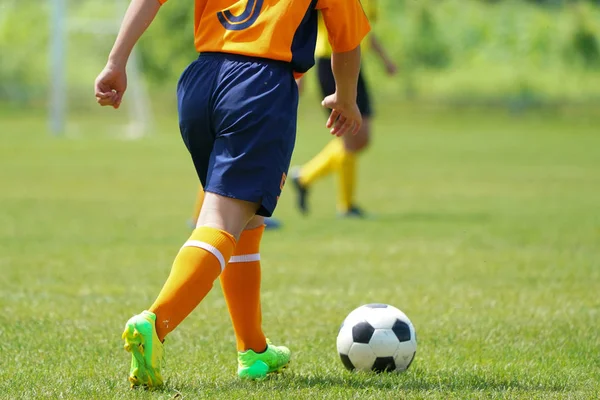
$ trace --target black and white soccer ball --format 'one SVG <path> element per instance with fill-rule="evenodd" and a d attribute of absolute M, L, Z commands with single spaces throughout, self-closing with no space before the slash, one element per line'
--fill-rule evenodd
<path fill-rule="evenodd" d="M 417 345 L 415 330 L 409 318 L 400 310 L 387 304 L 366 304 L 352 311 L 343 322 L 337 337 L 337 350 L 344 366 L 349 370 L 384 372 L 402 372 L 408 369 L 415 357 Z"/>

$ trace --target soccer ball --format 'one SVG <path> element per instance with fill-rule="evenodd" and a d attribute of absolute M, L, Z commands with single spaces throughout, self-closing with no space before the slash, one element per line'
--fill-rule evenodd
<path fill-rule="evenodd" d="M 408 369 L 415 357 L 417 345 L 415 330 L 409 318 L 400 310 L 392 306 L 384 304 L 366 304 L 352 311 L 343 322 L 337 337 L 337 350 L 343 364 L 348 370 L 371 371 L 381 372 L 390 371 L 402 372 Z"/>

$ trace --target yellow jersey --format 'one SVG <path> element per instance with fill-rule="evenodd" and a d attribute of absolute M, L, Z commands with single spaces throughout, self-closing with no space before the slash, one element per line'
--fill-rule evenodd
<path fill-rule="evenodd" d="M 331 58 L 332 50 L 330 43 L 326 23 L 321 13 L 319 12 L 317 41 L 316 45 L 315 54 L 316 58 Z M 376 22 L 378 15 L 377 0 L 360 0 L 365 13 L 370 22 Z M 361 44 L 363 52 L 369 49 L 368 41 L 364 41 Z"/>

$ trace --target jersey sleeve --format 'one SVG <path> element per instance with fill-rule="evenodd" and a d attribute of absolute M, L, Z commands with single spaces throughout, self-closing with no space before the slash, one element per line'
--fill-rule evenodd
<path fill-rule="evenodd" d="M 370 32 L 370 25 L 361 4 L 359 0 L 319 0 L 315 8 L 321 11 L 333 52 L 344 52 L 352 50 L 360 45 L 363 39 Z"/>

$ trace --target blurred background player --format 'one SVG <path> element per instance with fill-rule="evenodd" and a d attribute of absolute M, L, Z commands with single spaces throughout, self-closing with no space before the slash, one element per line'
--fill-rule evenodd
<path fill-rule="evenodd" d="M 259 248 L 265 218 L 272 215 L 284 185 L 295 142 L 298 105 L 298 90 L 295 80 L 313 66 L 317 24 L 317 10 L 321 10 L 332 40 L 332 62 L 336 85 L 335 92 L 323 99 L 323 105 L 332 110 L 326 125 L 334 135 L 354 134 L 359 130 L 362 118 L 356 102 L 358 77 L 360 69 L 360 43 L 371 28 L 358 0 L 271 0 L 240 2 L 233 0 L 195 0 L 195 44 L 200 56 L 187 67 L 179 80 L 177 91 L 180 130 L 205 193 L 196 227 L 175 258 L 169 275 L 154 303 L 147 310 L 127 320 L 123 335 L 126 350 L 132 353 L 129 380 L 133 386 L 162 386 L 163 340 L 190 314 L 212 289 L 214 282 L 219 276 L 236 336 L 238 355 L 238 377 L 246 379 L 260 379 L 287 366 L 291 355 L 287 347 L 271 345 L 263 333 L 260 294 L 261 273 Z M 126 65 L 135 44 L 154 19 L 165 0 L 133 0 L 130 4 L 105 67 L 96 80 L 95 93 L 99 105 L 119 108 L 127 86 Z"/>
<path fill-rule="evenodd" d="M 196 199 L 194 204 L 193 213 L 191 218 L 189 222 L 189 226 L 194 229 L 196 226 L 204 198 L 204 189 L 200 186 L 197 193 Z M 270 230 L 280 228 L 281 224 L 279 220 L 272 217 L 267 217 L 269 218 L 264 218 L 265 228 Z"/>
<path fill-rule="evenodd" d="M 291 172 L 291 177 L 297 192 L 297 204 L 302 213 L 306 214 L 309 210 L 308 199 L 308 193 L 311 185 L 319 179 L 331 173 L 336 173 L 338 177 L 338 184 L 337 207 L 339 215 L 343 217 L 364 217 L 364 212 L 355 202 L 356 173 L 357 155 L 368 147 L 371 131 L 371 118 L 373 114 L 371 95 L 362 70 L 358 82 L 358 93 L 357 102 L 363 118 L 363 123 L 360 130 L 355 136 L 349 135 L 331 140 L 319 154 L 302 166 L 294 167 Z M 324 20 L 320 16 L 316 52 L 316 64 L 321 94 L 325 97 L 335 91 L 335 82 L 331 66 L 331 56 L 332 52 Z M 396 73 L 397 67 L 375 34 L 371 32 L 362 44 L 363 54 L 368 55 L 372 54 L 369 50 L 375 53 L 383 63 L 387 74 L 391 76 Z M 360 0 L 371 23 L 376 22 L 378 14 L 377 7 L 377 0 Z M 298 84 L 302 85 L 301 79 Z"/>

